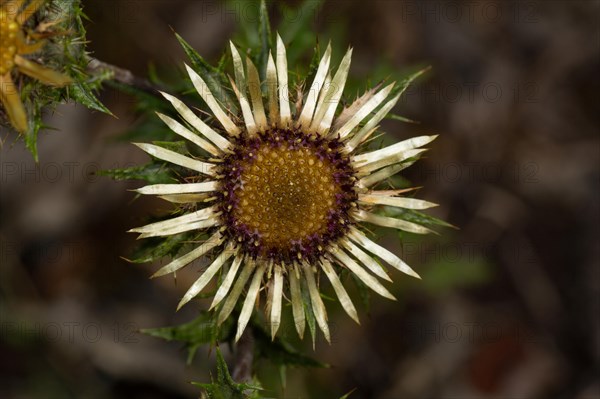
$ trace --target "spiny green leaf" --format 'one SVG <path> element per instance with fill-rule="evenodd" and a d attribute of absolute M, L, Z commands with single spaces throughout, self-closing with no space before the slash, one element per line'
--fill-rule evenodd
<path fill-rule="evenodd" d="M 250 393 L 261 389 L 262 387 L 243 383 L 241 384 L 236 383 L 232 378 L 226 363 L 218 347 L 216 350 L 217 362 L 217 380 L 211 377 L 212 383 L 202 383 L 192 382 L 193 385 L 198 386 L 204 389 L 206 394 L 209 399 L 248 399 Z"/>
<path fill-rule="evenodd" d="M 186 243 L 191 238 L 191 234 L 187 233 L 183 233 L 165 237 L 152 237 L 144 240 L 134 252 L 131 259 L 127 260 L 133 263 L 146 263 L 155 261 L 167 256 L 174 257 Z"/>
<path fill-rule="evenodd" d="M 268 60 L 268 56 L 269 52 L 272 47 L 272 38 L 270 21 L 266 4 L 265 0 L 261 0 L 260 4 L 259 15 L 259 25 L 258 29 L 260 41 L 259 70 L 262 80 L 266 80 L 266 69 Z"/>
<path fill-rule="evenodd" d="M 289 44 L 287 51 L 288 64 L 292 70 L 297 69 L 295 65 L 305 65 L 305 62 L 300 63 L 299 61 L 305 58 L 312 48 L 317 40 L 314 23 L 318 16 L 321 8 L 324 2 L 321 0 L 306 0 L 296 7 L 289 7 L 282 3 L 276 3 L 280 6 L 282 15 L 285 15 L 284 22 L 278 28 L 279 33 L 286 44 Z M 297 82 L 292 73 L 291 78 L 290 85 Z"/>
<path fill-rule="evenodd" d="M 287 342 L 280 338 L 272 340 L 268 332 L 261 326 L 255 325 L 253 329 L 255 338 L 257 354 L 258 357 L 267 359 L 276 365 L 281 366 L 316 367 L 323 368 L 330 367 L 326 364 L 318 361 L 301 353 L 295 349 Z"/>
<path fill-rule="evenodd" d="M 114 116 L 111 111 L 107 108 L 100 102 L 89 88 L 84 87 L 82 83 L 78 82 L 74 82 L 70 87 L 70 93 L 72 98 L 79 103 L 91 109 L 108 114 Z"/>
<path fill-rule="evenodd" d="M 173 178 L 169 169 L 165 168 L 165 166 L 159 163 L 152 162 L 142 166 L 126 168 L 99 171 L 98 174 L 104 176 L 108 176 L 116 180 L 143 180 L 151 184 L 172 183 L 176 182 L 177 180 Z"/>
<path fill-rule="evenodd" d="M 410 85 L 418 78 L 430 70 L 432 67 L 428 66 L 417 71 L 411 74 L 402 80 L 397 83 L 390 94 L 389 93 L 389 98 L 393 98 L 395 96 L 399 94 L 403 94 Z"/>
<path fill-rule="evenodd" d="M 188 351 L 188 356 L 187 361 L 189 365 L 192 361 L 195 354 L 200 346 L 208 344 L 214 345 L 223 340 L 230 335 L 230 331 L 233 327 L 233 321 L 229 320 L 222 325 L 218 327 L 213 312 L 203 311 L 197 318 L 189 322 L 177 326 L 145 329 L 141 330 L 142 333 L 171 342 L 172 341 L 178 341 L 183 343 Z"/>
<path fill-rule="evenodd" d="M 179 34 L 175 33 L 177 39 L 190 59 L 193 67 L 205 81 L 215 98 L 222 102 L 233 114 L 237 113 L 237 107 L 234 102 L 224 88 L 228 85 L 228 81 L 223 71 L 216 68 L 211 65 L 190 46 Z"/>
<path fill-rule="evenodd" d="M 386 116 L 387 119 L 396 120 L 407 123 L 416 124 L 420 124 L 420 122 L 401 116 L 401 115 L 389 113 Z"/>
<path fill-rule="evenodd" d="M 34 117 L 32 120 L 29 120 L 29 130 L 24 136 L 26 147 L 31 153 L 36 163 L 39 162 L 38 152 L 37 145 L 37 140 L 39 131 L 42 125 L 42 121 L 41 118 Z"/>
<path fill-rule="evenodd" d="M 320 8 L 322 7 L 323 1 L 321 0 L 304 0 L 301 5 L 293 10 L 284 3 L 281 3 L 282 13 L 284 15 L 293 15 L 296 17 L 291 19 L 288 17 L 285 25 L 281 25 L 279 28 L 280 34 L 289 42 L 294 41 L 301 32 L 305 31 L 312 32 L 313 30 L 311 25 Z"/>

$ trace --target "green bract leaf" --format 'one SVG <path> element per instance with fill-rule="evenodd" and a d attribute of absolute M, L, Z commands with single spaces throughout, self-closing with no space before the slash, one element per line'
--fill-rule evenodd
<path fill-rule="evenodd" d="M 310 331 L 313 344 L 313 349 L 316 344 L 316 320 L 315 315 L 313 309 L 311 305 L 311 301 L 308 288 L 305 279 L 301 279 L 301 291 L 306 319 Z"/>
<path fill-rule="evenodd" d="M 457 229 L 457 227 L 440 219 L 434 217 L 414 210 L 409 209 L 386 207 L 386 214 L 393 217 L 415 223 L 420 225 L 427 226 L 440 226 L 444 227 Z"/>

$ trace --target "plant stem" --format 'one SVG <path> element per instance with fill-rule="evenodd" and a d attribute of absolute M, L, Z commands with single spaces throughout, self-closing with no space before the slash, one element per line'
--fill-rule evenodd
<path fill-rule="evenodd" d="M 254 337 L 251 328 L 246 328 L 237 344 L 235 358 L 235 362 L 232 377 L 238 383 L 248 382 L 252 380 L 252 369 L 254 353 Z"/>
<path fill-rule="evenodd" d="M 97 75 L 107 71 L 111 73 L 113 80 L 119 83 L 137 88 L 138 89 L 153 95 L 158 95 L 158 91 L 162 89 L 146 79 L 137 76 L 128 70 L 99 60 L 91 57 L 87 67 L 87 72 L 91 75 Z"/>

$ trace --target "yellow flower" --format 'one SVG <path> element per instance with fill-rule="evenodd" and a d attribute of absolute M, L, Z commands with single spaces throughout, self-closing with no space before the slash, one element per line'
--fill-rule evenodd
<path fill-rule="evenodd" d="M 72 79 L 66 75 L 45 67 L 24 57 L 26 55 L 35 53 L 42 49 L 45 44 L 44 40 L 37 40 L 37 35 L 26 31 L 23 25 L 43 4 L 44 0 L 33 0 L 24 8 L 25 0 L 5 0 L 0 5 L 0 99 L 12 125 L 18 132 L 22 133 L 26 132 L 28 127 L 27 116 L 18 90 L 11 76 L 14 70 L 31 77 L 47 85 L 61 87 L 71 83 Z"/>
<path fill-rule="evenodd" d="M 391 299 L 395 298 L 378 279 L 391 280 L 381 261 L 408 275 L 419 277 L 403 260 L 368 237 L 362 230 L 362 224 L 371 224 L 421 234 L 430 233 L 429 229 L 411 221 L 375 214 L 374 208 L 382 206 L 419 210 L 436 206 L 431 202 L 399 196 L 407 190 L 378 190 L 373 187 L 414 163 L 435 136 L 415 137 L 378 150 L 365 152 L 365 143 L 376 132 L 381 121 L 397 103 L 400 94 L 392 95 L 394 84 L 370 91 L 341 112 L 337 112 L 350 67 L 352 49 L 346 53 L 335 73 L 331 70 L 331 45 L 324 53 L 311 86 L 298 101 L 290 101 L 288 93 L 288 70 L 285 46 L 278 35 L 275 58 L 270 54 L 266 69 L 266 81 L 261 83 L 257 69 L 249 59 L 244 63 L 237 49 L 231 43 L 235 80 L 230 81 L 241 108 L 240 115 L 231 115 L 223 109 L 201 76 L 188 66 L 187 71 L 194 86 L 221 126 L 212 128 L 178 98 L 162 93 L 180 115 L 183 123 L 160 113 L 158 115 L 173 132 L 196 145 L 207 154 L 204 158 L 196 159 L 153 144 L 137 143 L 141 149 L 156 158 L 189 169 L 194 176 L 190 182 L 152 185 L 137 189 L 141 194 L 158 196 L 174 203 L 186 203 L 187 214 L 131 230 L 141 234 L 140 238 L 166 236 L 193 231 L 205 231 L 209 238 L 190 252 L 173 260 L 155 273 L 154 277 L 173 273 L 213 250 L 219 254 L 185 294 L 178 307 L 195 298 L 218 273 L 223 273 L 210 309 L 218 308 L 217 323 L 223 323 L 230 315 L 240 297 L 246 292 L 238 322 L 237 340 L 247 326 L 260 292 L 266 292 L 266 311 L 274 337 L 280 325 L 283 297 L 290 299 L 295 326 L 300 336 L 304 333 L 307 310 L 312 313 L 328 341 L 330 336 L 325 307 L 319 292 L 319 278 L 323 274 L 331 284 L 344 310 L 358 323 L 357 311 L 340 279 L 340 271 L 347 270 L 378 294 Z"/>

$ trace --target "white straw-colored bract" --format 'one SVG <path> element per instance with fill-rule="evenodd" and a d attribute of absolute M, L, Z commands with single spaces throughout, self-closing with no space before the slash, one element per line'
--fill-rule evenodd
<path fill-rule="evenodd" d="M 186 68 L 193 85 L 198 93 L 206 103 L 213 113 L 213 114 L 219 121 L 228 133 L 235 136 L 241 132 L 241 130 L 223 110 L 217 101 L 206 83 L 191 67 L 186 64 Z"/>
<path fill-rule="evenodd" d="M 357 219 L 365 222 L 375 224 L 383 227 L 387 227 L 405 231 L 417 234 L 426 234 L 433 233 L 430 229 L 412 222 L 390 217 L 377 215 L 363 210 L 359 210 L 356 214 Z"/>
<path fill-rule="evenodd" d="M 352 49 L 349 49 L 343 59 L 339 67 L 330 84 L 327 85 L 323 100 L 319 105 L 316 110 L 310 129 L 322 134 L 326 133 L 331 126 L 334 114 L 341 99 L 350 67 L 352 53 Z"/>
<path fill-rule="evenodd" d="M 391 282 L 392 280 L 380 264 L 376 261 L 370 256 L 349 240 L 343 240 L 342 245 L 366 267 L 374 274 L 383 279 Z"/>
<path fill-rule="evenodd" d="M 267 94 L 269 107 L 269 119 L 272 125 L 274 122 L 279 120 L 279 95 L 277 71 L 276 67 L 275 62 L 271 53 L 270 52 L 268 60 L 266 74 L 266 78 Z"/>
<path fill-rule="evenodd" d="M 144 233 L 159 231 L 166 229 L 176 227 L 185 224 L 191 223 L 210 218 L 214 211 L 214 207 L 209 207 L 201 210 L 190 213 L 174 218 L 163 221 L 150 224 L 142 227 L 136 228 L 129 230 L 129 232 Z"/>
<path fill-rule="evenodd" d="M 178 310 L 201 292 L 223 265 L 234 253 L 235 255 L 233 245 L 230 243 L 223 252 L 222 251 L 213 262 L 202 274 L 183 296 L 177 307 Z"/>
<path fill-rule="evenodd" d="M 380 283 L 371 275 L 368 273 L 359 265 L 345 253 L 339 248 L 335 248 L 330 252 L 338 259 L 339 263 L 346 267 L 353 273 L 366 285 L 374 291 L 380 295 L 389 299 L 395 300 L 395 297 Z"/>
<path fill-rule="evenodd" d="M 230 87 L 222 89 L 235 93 L 239 107 L 219 101 L 206 82 L 214 89 L 214 80 L 185 65 L 191 81 L 203 101 L 202 107 L 211 114 L 207 118 L 173 95 L 161 92 L 177 113 L 175 118 L 162 113 L 156 113 L 172 132 L 192 144 L 189 152 L 203 156 L 187 155 L 153 144 L 135 144 L 156 159 L 188 169 L 188 174 L 176 168 L 176 174 L 182 176 L 181 183 L 159 182 L 137 189 L 138 194 L 159 196 L 184 210 L 167 219 L 129 230 L 144 237 L 163 237 L 182 234 L 181 239 L 195 247 L 159 269 L 153 278 L 173 273 L 204 256 L 212 254 L 212 261 L 186 292 L 176 308 L 181 307 L 193 300 L 214 280 L 219 280 L 209 309 L 217 312 L 216 323 L 220 326 L 233 315 L 238 319 L 235 340 L 240 340 L 264 294 L 266 299 L 265 314 L 274 340 L 290 308 L 297 334 L 302 338 L 308 321 L 312 335 L 316 323 L 328 342 L 331 338 L 326 307 L 319 292 L 324 286 L 332 288 L 344 311 L 358 323 L 358 312 L 344 285 L 345 270 L 378 294 L 389 299 L 396 299 L 381 281 L 392 282 L 386 264 L 401 272 L 419 278 L 418 274 L 393 252 L 381 246 L 362 232 L 364 223 L 420 234 L 432 233 L 430 229 L 404 215 L 434 207 L 434 203 L 406 196 L 410 189 L 399 190 L 387 187 L 388 179 L 414 163 L 437 136 L 418 136 L 380 149 L 366 150 L 366 144 L 379 134 L 379 124 L 393 110 L 406 86 L 396 87 L 394 83 L 380 84 L 348 104 L 342 99 L 351 64 L 352 48 L 348 49 L 337 68 L 332 62 L 332 45 L 328 45 L 321 58 L 309 88 L 293 78 L 288 69 L 287 50 L 281 37 L 277 34 L 274 47 L 259 71 L 250 58 L 251 52 L 243 53 L 230 42 L 233 74 L 229 74 Z M 269 226 L 298 214 L 297 222 L 271 231 Z M 297 98 L 290 94 L 290 83 L 306 91 Z M 401 215 L 394 217 L 377 214 L 381 209 Z M 310 205 L 310 211 L 297 211 L 303 201 Z M 272 166 L 271 174 L 259 175 Z M 257 163 L 269 156 L 265 164 Z M 278 195 L 264 199 L 273 192 Z M 316 213 L 322 207 L 322 216 Z"/>
<path fill-rule="evenodd" d="M 168 236 L 190 231 L 201 230 L 213 227 L 218 224 L 218 220 L 215 218 L 210 218 L 206 219 L 177 225 L 172 227 L 166 227 L 146 232 L 141 233 L 138 237 L 138 239 L 153 237 Z"/>
<path fill-rule="evenodd" d="M 190 252 L 174 260 L 160 269 L 152 276 L 153 278 L 163 276 L 174 272 L 178 270 L 199 258 L 209 251 L 222 243 L 223 239 L 218 232 L 203 243 Z"/>
<path fill-rule="evenodd" d="M 437 204 L 419 199 L 384 195 L 380 195 L 377 191 L 374 191 L 369 194 L 363 194 L 359 195 L 359 201 L 367 204 L 380 205 L 384 205 L 408 209 L 423 210 L 438 206 Z"/>
<path fill-rule="evenodd" d="M 248 87 L 250 92 L 255 122 L 259 130 L 264 131 L 268 126 L 264 108 L 259 74 L 254 64 L 249 58 L 246 58 L 246 62 L 248 74 Z"/>
<path fill-rule="evenodd" d="M 215 191 L 218 186 L 218 182 L 214 181 L 208 181 L 210 182 L 194 183 L 170 184 L 161 184 L 146 186 L 136 190 L 136 192 L 146 195 L 159 195 L 182 194 L 202 193 Z"/>
<path fill-rule="evenodd" d="M 235 83 L 237 87 L 238 100 L 240 105 L 247 132 L 251 135 L 255 133 L 256 129 L 256 125 L 247 95 L 247 86 L 243 63 L 240 55 L 233 43 L 230 42 L 231 51 L 234 64 Z"/>
<path fill-rule="evenodd" d="M 339 300 L 343 308 L 351 318 L 360 324 L 357 312 L 350 298 L 340 280 L 338 276 L 330 263 L 326 260 L 321 260 L 321 266 L 330 281 Z"/>
<path fill-rule="evenodd" d="M 365 125 L 346 142 L 346 147 L 349 152 L 353 152 L 367 137 L 388 114 L 391 110 L 397 103 L 401 95 L 396 95 L 393 99 L 387 102 Z"/>
<path fill-rule="evenodd" d="M 235 279 L 240 266 L 244 258 L 244 255 L 238 253 L 228 271 L 226 276 L 220 285 L 214 297 L 209 310 L 211 310 L 215 307 L 220 304 L 222 300 L 226 297 Z"/>
<path fill-rule="evenodd" d="M 140 143 L 133 143 L 138 147 L 149 154 L 159 159 L 193 170 L 205 175 L 211 175 L 214 167 L 212 164 L 196 160 L 167 149 L 152 144 Z"/>
<path fill-rule="evenodd" d="M 327 341 L 330 342 L 330 333 L 327 319 L 327 315 L 325 307 L 316 284 L 314 272 L 309 264 L 303 263 L 302 267 L 309 292 L 311 302 L 311 306 L 315 316 L 315 318 L 319 327 L 322 331 Z"/>
<path fill-rule="evenodd" d="M 366 117 L 377 107 L 385 100 L 392 90 L 394 86 L 394 82 L 383 89 L 367 101 L 339 130 L 332 132 L 341 138 L 344 138 L 350 134 L 354 128 L 358 126 L 361 121 Z"/>
<path fill-rule="evenodd" d="M 398 164 L 383 168 L 374 173 L 368 174 L 364 177 L 360 179 L 357 185 L 364 188 L 368 188 L 387 179 L 392 176 L 405 169 L 415 163 L 418 159 L 418 153 L 412 160 L 408 160 Z"/>
<path fill-rule="evenodd" d="M 281 126 L 286 126 L 290 124 L 291 120 L 291 114 L 289 96 L 288 71 L 286 49 L 280 36 L 277 34 L 277 45 L 276 62 L 278 85 L 279 98 L 280 108 L 279 108 L 281 120 Z"/>
<path fill-rule="evenodd" d="M 267 263 L 261 263 L 257 268 L 255 272 L 244 301 L 244 303 L 238 319 L 238 327 L 235 339 L 237 342 L 244 331 L 252 313 L 260 288 L 262 282 L 262 278 L 267 266 Z"/>
<path fill-rule="evenodd" d="M 395 153 L 387 157 L 379 159 L 373 158 L 373 160 L 368 162 L 364 162 L 361 164 L 355 164 L 357 171 L 357 175 L 364 176 L 369 174 L 372 172 L 385 167 L 391 165 L 398 163 L 402 163 L 410 159 L 418 156 L 428 150 L 425 149 L 412 149 L 401 152 Z"/>
<path fill-rule="evenodd" d="M 305 100 L 303 109 L 298 119 L 298 126 L 310 126 L 316 108 L 320 93 L 326 90 L 325 88 L 326 79 L 331 59 L 332 48 L 330 42 L 320 62 L 313 82 L 308 92 L 305 96 Z"/>
<path fill-rule="evenodd" d="M 244 289 L 247 282 L 255 268 L 255 262 L 249 259 L 245 264 L 239 276 L 238 276 L 232 289 L 228 296 L 227 296 L 219 313 L 217 321 L 219 325 L 223 323 L 229 316 L 233 310 L 236 304 L 239 297 Z"/>
<path fill-rule="evenodd" d="M 215 156 L 219 155 L 219 151 L 214 145 L 203 139 L 194 133 L 189 130 L 181 124 L 173 119 L 163 114 L 157 112 L 157 116 L 174 132 L 186 139 L 192 142 L 212 155 Z"/>
<path fill-rule="evenodd" d="M 182 101 L 171 95 L 163 92 L 160 92 L 173 106 L 184 119 L 188 123 L 209 140 L 223 151 L 225 151 L 230 147 L 231 143 L 210 127 L 205 123 L 188 108 Z"/>
<path fill-rule="evenodd" d="M 281 265 L 276 265 L 274 269 L 274 280 L 272 294 L 271 317 L 270 316 L 271 331 L 272 339 L 274 339 L 280 325 L 282 307 L 283 287 L 283 271 Z"/>
<path fill-rule="evenodd" d="M 358 244 L 373 254 L 382 259 L 387 263 L 402 272 L 417 278 L 421 277 L 402 260 L 387 249 L 377 244 L 368 238 L 357 229 L 353 227 L 350 231 L 350 237 Z"/>
<path fill-rule="evenodd" d="M 422 136 L 411 138 L 387 147 L 374 151 L 361 154 L 354 157 L 354 161 L 358 164 L 368 164 L 409 150 L 419 148 L 433 141 L 437 136 Z"/>

